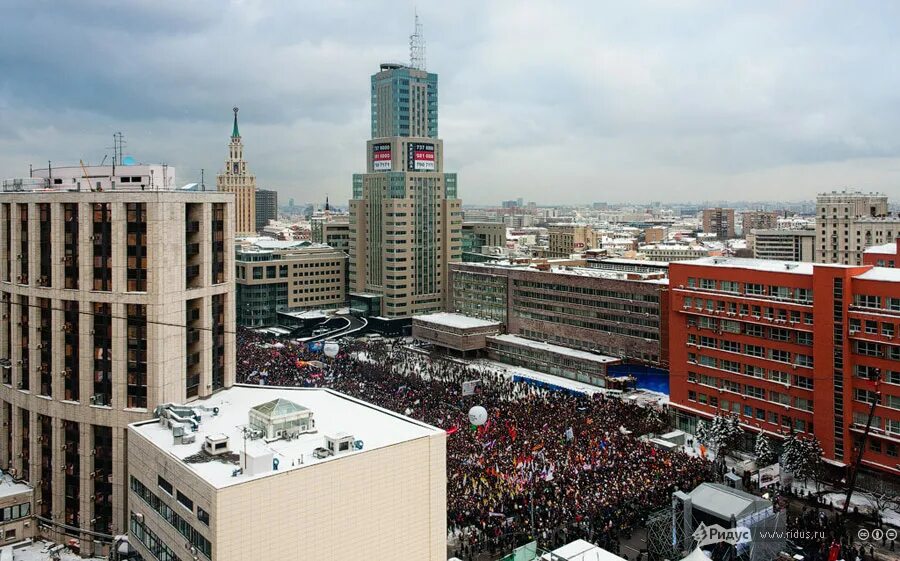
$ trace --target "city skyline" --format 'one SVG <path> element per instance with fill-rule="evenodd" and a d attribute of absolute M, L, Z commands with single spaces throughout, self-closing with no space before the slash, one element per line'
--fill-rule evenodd
<path fill-rule="evenodd" d="M 898 72 L 876 62 L 897 45 L 890 28 L 892 4 L 864 12 L 842 5 L 733 7 L 699 3 L 687 6 L 566 4 L 566 6 L 493 4 L 417 5 L 428 42 L 428 70 L 442 74 L 440 137 L 448 143 L 447 167 L 458 171 L 465 187 L 459 195 L 468 204 L 486 204 L 517 197 L 549 203 L 721 199 L 730 192 L 748 200 L 813 198 L 816 193 L 849 187 L 896 196 L 900 190 L 900 142 L 895 140 Z M 301 201 L 331 200 L 342 205 L 351 197 L 349 177 L 365 159 L 357 140 L 370 129 L 366 75 L 380 62 L 407 59 L 414 6 L 389 4 L 260 7 L 257 3 L 161 5 L 138 2 L 126 6 L 91 2 L 48 9 L 26 4 L 10 11 L 10 30 L 0 40 L 5 72 L 0 93 L 0 173 L 5 177 L 25 175 L 28 162 L 42 168 L 48 156 L 59 164 L 98 163 L 108 154 L 112 132 L 123 131 L 129 143 L 125 152 L 144 162 L 166 161 L 179 169 L 182 184 L 198 180 L 204 167 L 208 185 L 221 166 L 221 144 L 231 125 L 230 107 L 240 105 L 243 138 L 260 186 Z M 48 42 L 32 31 L 36 22 L 47 32 L 79 37 L 80 49 L 69 49 L 64 41 Z"/>

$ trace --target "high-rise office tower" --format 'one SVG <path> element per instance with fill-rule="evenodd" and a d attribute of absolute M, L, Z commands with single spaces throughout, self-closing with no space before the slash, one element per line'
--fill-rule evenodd
<path fill-rule="evenodd" d="M 277 191 L 258 189 L 255 194 L 255 231 L 260 232 L 272 220 L 276 220 L 278 216 L 278 204 Z"/>
<path fill-rule="evenodd" d="M 0 416 L 5 430 L 0 439 L 0 465 L 34 485 L 36 523 L 45 535 L 59 541 L 79 539 L 84 552 L 94 553 L 93 545 L 127 531 L 125 441 L 127 424 L 149 418 L 157 404 L 190 401 L 234 384 L 234 300 L 233 195 L 175 189 L 173 167 L 158 165 L 110 166 L 70 167 L 36 170 L 31 178 L 3 181 L 0 197 Z"/>
<path fill-rule="evenodd" d="M 235 231 L 237 235 L 255 235 L 257 231 L 256 214 L 256 180 L 254 175 L 249 173 L 243 155 L 243 145 L 239 131 L 237 116 L 239 107 L 233 107 L 234 116 L 233 129 L 229 145 L 229 152 L 224 171 L 217 176 L 217 189 L 223 192 L 235 194 Z"/>
<path fill-rule="evenodd" d="M 353 175 L 353 196 L 350 202 L 350 292 L 381 295 L 380 315 L 390 318 L 402 318 L 442 309 L 448 277 L 448 263 L 461 259 L 461 201 L 457 198 L 457 174 L 444 172 L 442 140 L 438 139 L 438 76 L 424 70 L 424 46 L 417 44 L 422 31 L 417 27 L 409 66 L 392 63 L 383 64 L 371 80 L 372 139 L 366 143 L 367 173 Z"/>

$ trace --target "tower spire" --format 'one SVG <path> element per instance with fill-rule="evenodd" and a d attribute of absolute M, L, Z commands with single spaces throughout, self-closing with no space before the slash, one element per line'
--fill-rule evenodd
<path fill-rule="evenodd" d="M 240 137 L 238 126 L 238 122 L 237 117 L 239 109 L 237 106 L 233 107 L 234 117 L 234 122 L 233 127 L 232 138 Z"/>
<path fill-rule="evenodd" d="M 423 26 L 420 21 L 416 10 L 415 17 L 414 33 L 410 35 L 410 67 L 419 70 L 426 70 L 426 53 L 425 40 L 423 30 Z"/>

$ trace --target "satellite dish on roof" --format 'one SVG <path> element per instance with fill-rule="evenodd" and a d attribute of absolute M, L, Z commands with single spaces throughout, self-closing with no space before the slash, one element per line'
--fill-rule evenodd
<path fill-rule="evenodd" d="M 130 166 L 131 165 L 135 165 L 136 161 L 133 156 L 128 155 L 130 156 L 124 156 L 122 159 L 122 165 Z"/>

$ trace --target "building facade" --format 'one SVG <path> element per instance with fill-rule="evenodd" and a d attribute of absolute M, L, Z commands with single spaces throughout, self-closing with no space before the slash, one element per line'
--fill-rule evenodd
<path fill-rule="evenodd" d="M 8 430 L 0 442 L 0 463 L 35 486 L 36 516 L 51 538 L 76 537 L 86 549 L 95 536 L 103 540 L 125 531 L 125 430 L 128 423 L 147 418 L 158 403 L 190 401 L 230 386 L 234 382 L 233 194 L 171 190 L 175 170 L 161 166 L 96 166 L 36 170 L 32 179 L 4 182 L 0 200 L 0 346 L 0 414 Z"/>
<path fill-rule="evenodd" d="M 505 247 L 506 243 L 506 226 L 501 222 L 462 222 L 462 252 L 481 253 L 483 247 L 487 246 L 492 247 Z"/>
<path fill-rule="evenodd" d="M 323 216 L 313 216 L 311 220 L 311 238 L 313 242 L 327 245 L 335 249 L 349 254 L 350 244 L 350 226 L 349 217 L 345 215 L 333 216 L 335 215 L 327 215 Z"/>
<path fill-rule="evenodd" d="M 173 407 L 161 413 L 163 420 L 133 424 L 129 429 L 129 537 L 144 559 L 192 559 L 223 561 L 263 560 L 306 561 L 320 560 L 349 561 L 361 558 L 437 561 L 447 560 L 446 473 L 446 434 L 442 430 L 326 389 L 235 386 L 200 403 L 195 408 Z M 189 414 L 196 424 L 188 439 L 178 437 L 180 414 Z M 203 464 L 189 458 L 203 455 L 208 459 Z"/>
<path fill-rule="evenodd" d="M 674 263 L 670 268 L 670 400 L 678 412 L 678 427 L 693 430 L 697 419 L 708 419 L 724 411 L 738 415 L 747 431 L 783 436 L 793 431 L 811 433 L 819 440 L 830 464 L 851 465 L 877 388 L 881 391 L 863 464 L 895 475 L 900 474 L 900 280 L 897 269 L 721 258 L 709 258 L 687 263 Z"/>
<path fill-rule="evenodd" d="M 507 333 L 576 349 L 656 366 L 666 366 L 668 362 L 667 327 L 660 317 L 667 317 L 665 274 L 660 272 L 646 273 L 612 271 L 570 267 L 542 270 L 536 268 L 490 264 L 460 264 L 450 265 L 450 288 L 447 310 L 474 317 L 501 322 Z"/>
<path fill-rule="evenodd" d="M 249 173 L 243 154 L 243 145 L 239 131 L 237 118 L 238 108 L 235 106 L 233 129 L 229 145 L 229 153 L 226 159 L 224 171 L 217 175 L 217 189 L 222 192 L 234 194 L 235 230 L 236 235 L 254 235 L 258 230 L 256 219 L 256 180 L 254 175 Z"/>
<path fill-rule="evenodd" d="M 278 216 L 278 191 L 270 190 L 257 189 L 255 193 L 255 231 L 260 232 L 271 221 L 277 220 Z"/>
<path fill-rule="evenodd" d="M 546 256 L 551 258 L 560 257 L 568 257 L 574 253 L 579 253 L 598 246 L 598 241 L 600 233 L 594 231 L 590 226 L 568 225 L 555 225 L 548 228 L 548 250 Z"/>
<path fill-rule="evenodd" d="M 756 210 L 754 211 L 745 211 L 741 213 L 742 235 L 746 238 L 749 233 L 753 230 L 766 230 L 778 228 L 779 213 L 770 211 L 764 211 Z"/>
<path fill-rule="evenodd" d="M 866 248 L 891 242 L 900 236 L 900 217 L 889 215 L 887 196 L 880 194 L 843 191 L 819 194 L 816 203 L 816 234 L 815 263 L 834 263 L 850 265 L 859 265 L 863 263 L 863 253 Z"/>
<path fill-rule="evenodd" d="M 658 262 L 671 262 L 689 260 L 710 256 L 711 251 L 705 247 L 681 244 L 653 244 L 640 246 L 638 250 L 647 260 Z"/>
<path fill-rule="evenodd" d="M 437 74 L 396 64 L 381 64 L 381 70 L 372 77 L 372 139 L 367 142 L 367 173 L 354 175 L 352 198 L 350 202 L 350 292 L 382 295 L 382 315 L 388 318 L 402 318 L 443 309 L 448 276 L 447 263 L 461 260 L 461 203 L 457 195 L 457 176 L 443 170 L 443 143 L 437 136 Z"/>
<path fill-rule="evenodd" d="M 764 229 L 762 230 L 752 230 L 747 236 L 748 244 L 752 246 L 753 257 L 757 259 L 804 262 L 813 262 L 816 232 L 812 230 Z"/>
<path fill-rule="evenodd" d="M 864 252 L 863 259 L 865 265 L 893 268 L 900 268 L 900 236 L 895 242 L 869 248 Z"/>
<path fill-rule="evenodd" d="M 704 233 L 714 233 L 719 240 L 731 239 L 735 237 L 735 210 L 732 208 L 707 208 L 702 211 L 702 228 Z"/>
<path fill-rule="evenodd" d="M 328 246 L 307 241 L 279 241 L 266 238 L 249 238 L 240 242 L 235 252 L 236 274 L 236 317 L 238 325 L 249 327 L 271 326 L 277 324 L 277 312 L 286 312 L 319 309 L 332 309 L 347 305 L 346 273 L 348 257 L 345 253 Z"/>

